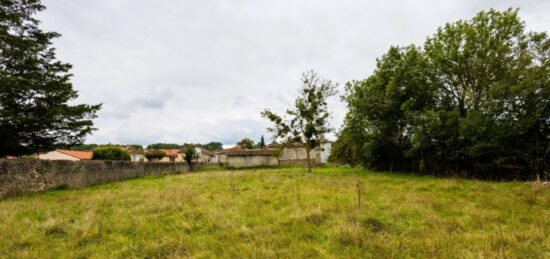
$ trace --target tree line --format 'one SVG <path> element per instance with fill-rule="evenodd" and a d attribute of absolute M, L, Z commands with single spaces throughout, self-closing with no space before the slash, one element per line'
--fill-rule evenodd
<path fill-rule="evenodd" d="M 344 123 L 333 146 L 332 159 L 340 162 L 383 170 L 413 171 L 438 175 L 460 175 L 493 179 L 512 178 L 519 179 L 548 177 L 550 172 L 550 40 L 545 32 L 526 32 L 525 25 L 518 16 L 518 10 L 509 9 L 502 12 L 492 10 L 479 12 L 472 20 L 453 22 L 437 29 L 434 35 L 428 37 L 423 46 L 392 47 L 377 61 L 376 68 L 371 76 L 363 80 L 348 82 L 343 99 L 349 108 Z"/>

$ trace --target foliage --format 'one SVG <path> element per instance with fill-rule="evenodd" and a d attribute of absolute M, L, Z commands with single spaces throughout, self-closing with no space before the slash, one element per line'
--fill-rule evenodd
<path fill-rule="evenodd" d="M 92 160 L 123 160 L 125 161 L 130 160 L 130 156 L 128 152 L 119 147 L 113 146 L 106 146 L 102 147 L 97 147 L 92 150 L 93 154 Z"/>
<path fill-rule="evenodd" d="M 266 147 L 265 140 L 264 141 L 264 136 L 262 135 L 259 143 L 257 143 L 256 147 L 262 149 Z"/>
<path fill-rule="evenodd" d="M 210 142 L 201 146 L 204 148 L 204 149 L 212 151 L 221 150 L 223 149 L 223 144 L 220 142 Z"/>
<path fill-rule="evenodd" d="M 285 113 L 289 118 L 282 117 L 274 113 L 268 109 L 262 112 L 262 116 L 274 123 L 274 127 L 268 129 L 268 131 L 274 134 L 274 140 L 279 139 L 285 143 L 300 142 L 305 142 L 309 170 L 311 173 L 311 166 L 310 151 L 317 147 L 324 139 L 326 134 L 333 130 L 328 126 L 330 115 L 327 104 L 327 98 L 336 95 L 336 89 L 337 85 L 328 80 L 320 79 L 315 72 L 310 71 L 302 74 L 302 87 L 299 92 L 299 96 L 295 101 L 295 105 Z"/>
<path fill-rule="evenodd" d="M 189 167 L 189 171 L 193 171 L 193 163 L 197 161 L 200 158 L 198 153 L 196 152 L 196 148 L 191 146 L 192 147 L 189 147 L 183 148 L 183 158 Z"/>
<path fill-rule="evenodd" d="M 166 156 L 166 153 L 164 151 L 158 150 L 150 150 L 144 153 L 144 157 L 147 158 L 148 161 L 157 161 L 161 159 Z"/>
<path fill-rule="evenodd" d="M 52 40 L 60 36 L 57 32 L 44 32 L 38 27 L 39 21 L 34 16 L 46 8 L 37 0 L 13 0 L 11 1 L 0 1 L 0 158 L 10 154 L 16 156 L 50 150 L 56 147 L 78 144 L 82 142 L 84 138 L 94 130 L 92 120 L 102 105 L 69 104 L 71 100 L 77 99 L 78 95 L 71 85 L 70 64 L 62 62 L 56 59 L 55 50 L 52 46 Z"/>
<path fill-rule="evenodd" d="M 471 21 L 458 21 L 438 29 L 435 35 L 427 39 L 423 49 L 413 46 L 403 48 L 393 47 L 377 61 L 377 67 L 373 74 L 365 80 L 347 83 L 345 98 L 349 109 L 343 127 L 333 150 L 332 159 L 352 164 L 359 164 L 383 170 L 411 170 L 437 174 L 465 174 L 478 177 L 488 178 L 550 176 L 550 76 L 550 41 L 545 33 L 524 33 L 524 25 L 517 16 L 517 10 L 509 10 L 502 12 L 493 10 L 478 13 Z"/>
<path fill-rule="evenodd" d="M 145 148 L 150 149 L 180 149 L 181 147 L 180 145 L 172 143 L 156 143 L 154 144 L 150 144 Z"/>
<path fill-rule="evenodd" d="M 371 258 L 470 258 L 546 258 L 550 250 L 550 217 L 546 217 L 550 203 L 550 188 L 538 188 L 516 182 L 491 182 L 376 173 L 362 169 L 342 167 L 315 169 L 313 174 L 307 174 L 304 169 L 251 170 L 241 171 L 212 171 L 161 177 L 149 177 L 71 190 L 56 190 L 5 200 L 0 203 L 0 254 L 1 258 L 114 258 L 118 257 L 139 258 L 179 258 L 183 257 L 230 258 Z M 357 208 L 355 187 L 358 182 L 362 183 L 362 209 Z M 101 239 L 98 234 L 100 223 L 103 229 Z M 229 185 L 234 183 L 234 195 Z"/>
<path fill-rule="evenodd" d="M 248 138 L 245 138 L 236 143 L 238 144 L 237 145 L 244 149 L 254 149 L 255 146 L 254 141 Z"/>
<path fill-rule="evenodd" d="M 130 151 L 143 151 L 143 147 L 142 145 L 134 144 L 127 144 L 129 145 L 124 145 L 124 147 L 128 149 Z"/>
<path fill-rule="evenodd" d="M 81 145 L 77 145 L 70 147 L 71 150 L 78 151 L 88 151 L 102 145 L 94 144 L 79 144 Z"/>
<path fill-rule="evenodd" d="M 141 151 L 143 150 L 143 146 L 136 144 L 121 145 L 119 144 L 80 144 L 82 145 L 78 145 L 70 147 L 71 150 L 80 151 L 88 151 L 93 149 L 97 147 L 107 147 L 112 146 L 130 150 L 135 151 Z"/>
<path fill-rule="evenodd" d="M 189 148 L 184 148 L 183 151 L 184 157 L 183 157 L 187 164 L 190 165 L 199 158 L 199 156 L 194 147 L 187 147 Z"/>

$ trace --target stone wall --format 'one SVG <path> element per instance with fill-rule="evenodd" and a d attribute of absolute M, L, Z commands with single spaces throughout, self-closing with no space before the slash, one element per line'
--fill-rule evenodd
<path fill-rule="evenodd" d="M 232 156 L 227 156 L 226 164 L 228 167 L 235 168 L 253 167 L 258 166 L 279 166 L 279 158 L 272 156 L 236 156 L 230 155 Z"/>
<path fill-rule="evenodd" d="M 26 160 L 22 159 L 14 160 L 10 160 L 0 159 L 0 197 L 9 196 L 27 192 L 38 191 L 60 188 L 74 188 L 109 182 L 118 181 L 151 175 L 161 175 L 182 173 L 190 171 L 186 163 L 158 163 L 152 162 L 140 163 L 125 161 L 73 161 L 51 160 Z"/>

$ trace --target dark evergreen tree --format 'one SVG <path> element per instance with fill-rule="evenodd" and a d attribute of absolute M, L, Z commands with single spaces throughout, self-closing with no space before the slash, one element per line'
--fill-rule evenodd
<path fill-rule="evenodd" d="M 259 143 L 258 144 L 258 148 L 262 148 L 261 149 L 265 148 L 266 144 L 265 143 L 264 136 L 262 135 Z"/>
<path fill-rule="evenodd" d="M 58 61 L 55 56 L 55 50 L 52 46 L 52 40 L 60 36 L 57 32 L 44 32 L 38 27 L 39 21 L 35 18 L 35 14 L 45 9 L 39 0 L 1 0 L 0 5 L 0 158 L 9 155 L 23 155 L 52 149 L 59 146 L 68 146 L 81 143 L 85 137 L 94 130 L 92 119 L 96 117 L 96 112 L 100 109 L 100 105 L 71 105 L 67 103 L 78 96 L 71 83 L 70 64 Z"/>

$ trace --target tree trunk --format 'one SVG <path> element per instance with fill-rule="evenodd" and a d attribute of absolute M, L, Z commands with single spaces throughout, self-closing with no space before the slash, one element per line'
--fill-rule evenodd
<path fill-rule="evenodd" d="M 306 154 L 307 152 L 306 156 L 307 158 L 308 172 L 311 173 L 312 173 L 312 168 L 310 156 L 310 149 L 308 144 L 306 142 Z"/>

